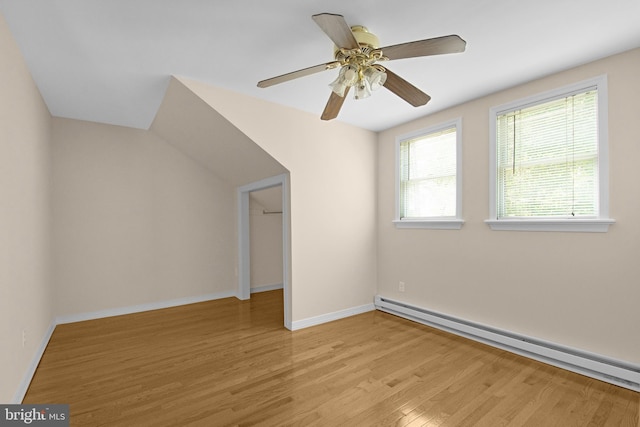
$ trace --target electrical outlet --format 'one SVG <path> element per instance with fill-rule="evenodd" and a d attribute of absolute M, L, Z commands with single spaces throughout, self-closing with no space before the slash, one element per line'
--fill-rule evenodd
<path fill-rule="evenodd" d="M 401 281 L 400 280 L 398 287 L 399 292 L 405 292 L 405 283 Z"/>
<path fill-rule="evenodd" d="M 26 341 L 27 339 L 26 334 L 26 330 L 23 330 L 22 333 L 22 347 L 24 348 L 26 345 Z"/>

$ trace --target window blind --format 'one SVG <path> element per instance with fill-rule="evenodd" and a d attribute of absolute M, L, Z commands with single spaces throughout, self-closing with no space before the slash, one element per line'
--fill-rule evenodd
<path fill-rule="evenodd" d="M 456 126 L 436 132 L 400 142 L 400 218 L 454 217 L 456 213 L 457 188 L 456 183 L 457 151 Z"/>
<path fill-rule="evenodd" d="M 496 186 L 498 219 L 513 217 L 593 217 L 598 215 L 598 94 L 596 88 L 519 109 L 500 113 L 496 120 L 497 175 Z"/>

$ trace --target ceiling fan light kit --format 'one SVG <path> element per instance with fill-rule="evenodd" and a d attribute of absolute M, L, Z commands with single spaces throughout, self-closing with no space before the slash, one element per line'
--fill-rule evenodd
<path fill-rule="evenodd" d="M 334 61 L 296 71 L 259 82 L 257 86 L 263 88 L 329 69 L 340 68 L 338 76 L 329 86 L 332 90 L 329 100 L 321 117 L 324 120 L 331 120 L 337 116 L 351 87 L 355 87 L 354 99 L 363 99 L 371 96 L 371 92 L 383 86 L 415 107 L 426 104 L 430 99 L 428 95 L 376 62 L 398 59 L 461 52 L 465 50 L 466 42 L 457 35 L 453 35 L 417 41 L 381 48 L 378 37 L 363 26 L 348 26 L 342 15 L 324 13 L 311 16 L 316 23 L 334 43 Z"/>
<path fill-rule="evenodd" d="M 383 86 L 386 79 L 386 70 L 375 62 L 386 60 L 379 48 L 379 38 L 374 34 L 369 32 L 365 26 L 351 26 L 351 31 L 359 47 L 351 49 L 343 48 L 336 45 L 334 49 L 334 58 L 341 68 L 337 79 L 329 85 L 335 93 L 341 97 L 345 96 L 347 87 L 356 86 L 354 99 L 363 99 L 370 96 L 372 90 L 376 90 Z"/>

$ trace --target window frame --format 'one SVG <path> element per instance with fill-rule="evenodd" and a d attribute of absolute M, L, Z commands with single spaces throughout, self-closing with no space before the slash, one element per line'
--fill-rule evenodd
<path fill-rule="evenodd" d="M 409 228 L 436 229 L 461 229 L 464 222 L 462 218 L 462 118 L 458 117 L 438 124 L 396 137 L 395 148 L 395 214 L 393 222 L 396 228 L 402 229 Z M 400 147 L 403 142 L 409 139 L 413 139 L 430 134 L 439 132 L 450 128 L 455 128 L 456 136 L 456 214 L 453 216 L 437 217 L 411 218 L 404 219 L 400 217 L 400 199 L 401 195 L 400 186 L 400 172 L 401 168 Z"/>
<path fill-rule="evenodd" d="M 607 75 L 596 77 L 500 105 L 491 107 L 489 113 L 490 177 L 489 184 L 490 206 L 489 219 L 484 221 L 493 230 L 526 231 L 555 231 L 578 232 L 606 232 L 611 224 L 616 222 L 609 217 L 609 182 L 608 131 L 608 98 Z M 497 117 L 508 112 L 533 106 L 588 90 L 595 88 L 598 92 L 598 175 L 599 181 L 598 216 L 589 218 L 553 217 L 547 218 L 533 217 L 503 218 L 498 220 L 497 211 L 497 131 L 496 127 Z"/>

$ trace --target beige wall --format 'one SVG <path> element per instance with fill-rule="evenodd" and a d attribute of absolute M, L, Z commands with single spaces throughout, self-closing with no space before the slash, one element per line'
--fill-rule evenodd
<path fill-rule="evenodd" d="M 315 115 L 295 110 L 185 79 L 179 79 L 290 171 L 292 301 L 292 321 L 296 321 L 332 312 L 372 303 L 376 280 L 376 233 L 375 229 L 376 171 L 376 134 L 337 122 L 323 122 Z"/>
<path fill-rule="evenodd" d="M 247 136 L 177 79 L 172 77 L 160 107 L 150 128 L 151 132 L 163 139 L 183 153 L 226 181 L 232 186 L 237 187 L 266 178 L 286 173 L 286 169 Z"/>
<path fill-rule="evenodd" d="M 235 189 L 152 133 L 148 131 L 56 118 L 53 124 L 53 256 L 56 291 L 56 315 L 67 315 L 225 292 L 235 292 L 236 234 Z"/>
<path fill-rule="evenodd" d="M 50 115 L 36 87 L 1 14 L 0 16 L 0 344 L 0 402 L 6 403 L 11 402 L 51 323 L 52 311 L 50 280 L 50 224 L 50 145 L 49 141 Z M 22 331 L 26 332 L 26 345 L 22 345 Z"/>
<path fill-rule="evenodd" d="M 640 157 L 640 125 L 637 102 L 640 97 L 640 49 L 596 62 L 464 104 L 380 133 L 378 147 L 379 176 L 378 207 L 378 292 L 382 295 L 473 321 L 635 363 L 640 363 L 639 324 L 640 278 L 640 200 L 638 188 L 640 169 L 635 165 Z M 489 143 L 488 111 L 490 107 L 597 76 L 608 73 L 609 93 L 610 214 L 617 222 L 608 233 L 564 233 L 492 231 L 482 222 L 488 217 Z M 416 230 L 399 230 L 394 228 L 394 145 L 396 136 L 462 116 L 463 160 L 463 217 L 466 222 L 460 231 Z M 398 281 L 406 281 L 406 293 L 398 293 Z"/>

